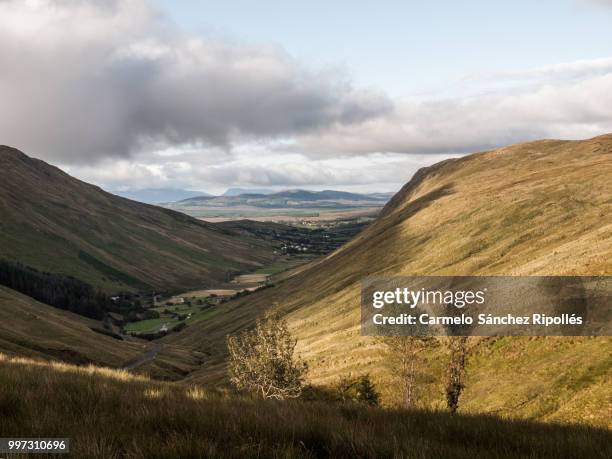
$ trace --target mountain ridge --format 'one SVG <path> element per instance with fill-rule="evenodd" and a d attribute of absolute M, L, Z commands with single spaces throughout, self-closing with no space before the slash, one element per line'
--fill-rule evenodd
<path fill-rule="evenodd" d="M 16 261 L 40 270 L 73 276 L 98 287 L 111 291 L 141 289 L 166 289 L 185 288 L 216 283 L 225 279 L 227 272 L 255 269 L 273 258 L 272 251 L 264 242 L 238 236 L 213 224 L 198 220 L 173 210 L 137 202 L 108 193 L 96 186 L 77 180 L 54 166 L 28 156 L 16 149 L 4 146 L 0 148 L 0 211 L 3 216 L 0 226 L 0 258 Z"/>
<path fill-rule="evenodd" d="M 169 202 L 173 202 L 200 196 L 211 196 L 210 194 L 202 191 L 198 191 L 173 188 L 145 188 L 122 191 L 110 191 L 112 194 L 132 200 L 149 204 L 157 204 Z"/>

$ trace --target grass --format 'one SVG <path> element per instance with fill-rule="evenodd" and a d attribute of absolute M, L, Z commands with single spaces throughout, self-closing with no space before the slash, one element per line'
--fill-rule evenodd
<path fill-rule="evenodd" d="M 161 317 L 154 319 L 147 319 L 126 324 L 124 328 L 126 332 L 150 333 L 159 331 L 162 326 L 166 324 L 169 331 L 176 327 L 179 323 L 183 322 L 188 325 L 203 320 L 213 317 L 221 310 L 215 307 L 206 307 L 199 305 L 179 305 L 177 306 L 161 306 L 152 309 L 160 313 Z M 169 313 L 165 313 L 166 310 L 183 315 L 191 314 L 191 316 L 181 321 Z"/>
<path fill-rule="evenodd" d="M 120 366 L 146 351 L 144 344 L 119 340 L 94 332 L 91 328 L 102 328 L 102 323 L 40 303 L 26 296 L 0 285 L 0 321 L 3 325 L 0 329 L 0 351 L 9 353 L 48 359 L 56 358 L 79 364 L 88 363 L 110 366 Z"/>
<path fill-rule="evenodd" d="M 286 259 L 281 259 L 271 264 L 254 271 L 254 274 L 267 274 L 272 275 L 280 273 L 286 270 L 296 263 L 292 260 Z"/>
<path fill-rule="evenodd" d="M 154 332 L 158 331 L 166 323 L 169 329 L 173 328 L 178 322 L 178 320 L 164 317 L 162 318 L 152 319 L 148 319 L 140 321 L 128 323 L 125 327 L 125 332 Z"/>
<path fill-rule="evenodd" d="M 113 370 L 45 363 L 24 359 L 11 359 L 0 354 L 0 430 L 4 437 L 69 437 L 71 441 L 71 456 L 79 458 L 162 458 L 171 457 L 194 458 L 317 458 L 321 457 L 360 458 L 474 458 L 606 458 L 612 456 L 612 432 L 603 429 L 512 420 L 480 415 L 451 415 L 443 412 L 393 410 L 316 402 L 264 402 L 220 392 L 207 391 L 198 386 L 163 383 Z"/>

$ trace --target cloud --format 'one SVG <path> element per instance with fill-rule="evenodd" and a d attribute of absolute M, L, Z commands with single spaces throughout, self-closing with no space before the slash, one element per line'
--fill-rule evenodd
<path fill-rule="evenodd" d="M 46 158 L 74 163 L 112 156 L 126 157 L 143 150 L 181 145 L 214 145 L 231 148 L 235 143 L 254 138 L 273 138 L 297 135 L 332 125 L 347 125 L 361 122 L 391 110 L 393 104 L 381 93 L 354 90 L 343 73 L 333 70 L 314 72 L 303 67 L 280 48 L 231 43 L 187 34 L 171 24 L 142 0 L 87 1 L 81 0 L 4 0 L 0 4 L 3 25 L 0 29 L 0 97 L 3 113 L 0 119 L 1 140 Z"/>
<path fill-rule="evenodd" d="M 128 159 L 106 159 L 96 166 L 82 165 L 64 167 L 69 172 L 89 182 L 98 183 L 110 190 L 148 188 L 153 184 L 157 187 L 197 189 L 219 194 L 231 186 L 258 186 L 277 189 L 296 188 L 322 189 L 331 187 L 359 191 L 391 191 L 399 189 L 419 168 L 447 158 L 448 155 L 371 154 L 354 157 L 314 158 L 294 153 L 264 153 L 263 147 L 252 145 L 236 152 L 230 159 L 214 162 L 205 154 L 186 153 L 167 157 L 143 155 Z"/>
<path fill-rule="evenodd" d="M 521 72 L 482 76 L 468 79 L 459 86 L 460 96 L 432 97 L 397 101 L 392 112 L 363 122 L 356 126 L 338 125 L 315 135 L 309 134 L 299 137 L 295 150 L 327 154 L 342 153 L 365 154 L 373 152 L 424 153 L 467 153 L 502 146 L 507 144 L 543 138 L 585 138 L 612 131 L 612 58 L 594 61 L 583 61 Z M 475 83 L 478 89 L 473 91 L 469 86 Z"/>
<path fill-rule="evenodd" d="M 450 155 L 458 155 L 538 138 L 584 138 L 612 131 L 612 58 L 576 61 L 527 70 L 486 72 L 466 76 L 432 92 L 391 100 L 382 91 L 354 89 L 347 74 L 335 68 L 309 69 L 277 46 L 247 44 L 185 32 L 143 0 L 0 0 L 0 142 L 16 146 L 25 152 L 69 168 L 70 173 L 110 188 L 165 186 L 220 189 L 228 185 L 292 187 L 358 186 L 388 188 L 407 180 L 418 167 Z"/>

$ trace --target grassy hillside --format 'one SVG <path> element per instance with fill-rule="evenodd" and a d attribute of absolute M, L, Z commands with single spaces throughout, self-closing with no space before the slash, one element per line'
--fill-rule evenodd
<path fill-rule="evenodd" d="M 91 328 L 102 329 L 101 323 L 75 314 L 48 306 L 0 285 L 0 321 L 3 325 L 0 329 L 0 348 L 2 352 L 41 358 L 58 359 L 80 364 L 93 363 L 109 366 L 119 366 L 145 351 L 145 345 L 126 342 L 95 332 Z"/>
<path fill-rule="evenodd" d="M 385 345 L 359 334 L 360 280 L 367 275 L 612 275 L 612 134 L 585 141 L 537 141 L 445 161 L 420 171 L 387 205 L 378 219 L 348 244 L 318 262 L 304 268 L 277 286 L 223 306 L 225 312 L 166 340 L 213 353 L 213 357 L 191 379 L 220 382 L 225 375 L 223 343 L 226 335 L 249 325 L 257 315 L 272 307 L 285 311 L 298 341 L 298 351 L 310 362 L 309 380 L 322 385 L 351 374 L 371 373 L 389 404 L 398 398 L 392 369 L 385 358 Z M 609 425 L 612 411 L 609 389 L 612 378 L 612 340 L 608 338 L 492 338 L 471 340 L 467 385 L 460 404 L 464 412 L 492 412 L 506 415 Z M 429 364 L 420 386 L 420 405 L 439 408 L 443 401 L 441 376 L 445 363 L 444 346 L 429 354 Z"/>
<path fill-rule="evenodd" d="M 0 146 L 0 259 L 14 260 L 38 269 L 73 276 L 91 284 L 111 291 L 141 289 L 174 289 L 206 286 L 225 280 L 228 272 L 255 268 L 273 259 L 272 249 L 264 242 L 235 234 L 173 211 L 132 201 L 109 194 L 98 188 L 75 179 L 58 169 L 39 160 L 33 159 L 12 148 Z"/>
<path fill-rule="evenodd" d="M 555 458 L 608 458 L 612 453 L 612 433 L 603 429 L 507 420 L 490 416 L 451 415 L 439 412 L 387 410 L 351 405 L 308 402 L 292 402 L 280 403 L 257 401 L 205 391 L 198 387 L 155 382 L 125 373 L 94 367 L 75 367 L 65 364 L 49 364 L 23 359 L 10 359 L 0 353 L 0 430 L 5 437 L 70 437 L 71 458 L 122 458 L 210 457 L 219 458 L 314 458 L 318 457 L 355 458 L 401 457 L 406 458 L 440 457 L 451 458 L 513 458 L 522 457 Z"/>
<path fill-rule="evenodd" d="M 156 346 L 155 343 L 136 340 L 119 340 L 99 332 L 104 329 L 101 323 L 70 312 L 57 309 L 41 303 L 0 285 L 0 352 L 11 355 L 25 356 L 48 360 L 60 360 L 81 365 L 92 364 L 120 368 L 138 360 Z M 157 378 L 176 380 L 182 378 L 199 366 L 204 356 L 190 349 L 168 345 L 160 348 L 155 360 L 142 365 L 135 371 L 146 373 Z"/>

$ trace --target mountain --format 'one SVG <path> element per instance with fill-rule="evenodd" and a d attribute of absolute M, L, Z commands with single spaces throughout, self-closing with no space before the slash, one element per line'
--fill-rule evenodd
<path fill-rule="evenodd" d="M 13 148 L 1 146 L 0 154 L 0 259 L 15 261 L 36 269 L 71 276 L 108 291 L 155 289 L 170 290 L 205 286 L 224 281 L 229 273 L 259 267 L 273 258 L 272 249 L 263 241 L 237 235 L 227 230 L 171 210 L 140 203 L 110 194 L 95 186 L 83 182 L 40 160 L 34 159 Z"/>
<path fill-rule="evenodd" d="M 143 203 L 153 204 L 180 201 L 186 199 L 199 196 L 211 196 L 210 194 L 200 191 L 196 191 L 171 188 L 150 188 L 148 189 L 142 189 L 123 191 L 111 191 L 112 194 Z"/>
<path fill-rule="evenodd" d="M 237 187 L 233 188 L 229 188 L 221 195 L 227 197 L 237 196 L 245 194 L 260 194 L 265 195 L 274 193 L 274 190 L 270 189 L 260 188 L 242 188 Z"/>
<path fill-rule="evenodd" d="M 333 190 L 313 191 L 295 189 L 297 190 L 288 190 L 279 192 L 272 195 L 269 197 L 287 198 L 296 200 L 307 201 L 341 200 L 358 201 L 372 201 L 381 200 L 374 196 Z"/>
<path fill-rule="evenodd" d="M 329 384 L 345 376 L 369 373 L 382 391 L 385 402 L 398 401 L 393 368 L 385 357 L 385 348 L 377 339 L 360 336 L 360 282 L 365 276 L 430 275 L 612 275 L 612 134 L 583 141 L 542 140 L 448 160 L 420 170 L 386 205 L 377 219 L 353 240 L 321 260 L 298 269 L 275 286 L 224 305 L 223 313 L 164 339 L 168 342 L 189 346 L 212 354 L 202 370 L 189 376 L 192 381 L 222 381 L 225 376 L 225 335 L 251 325 L 255 317 L 274 305 L 284 313 L 298 342 L 297 350 L 309 363 L 309 380 L 316 384 Z M 605 425 L 609 422 L 609 377 L 612 372 L 612 339 L 608 337 L 590 338 L 546 338 L 471 338 L 466 387 L 461 400 L 461 409 L 467 412 L 487 412 L 505 415 Z M 443 404 L 441 381 L 446 367 L 446 354 L 440 349 L 430 352 L 428 371 L 419 387 L 420 407 L 440 408 Z"/>
<path fill-rule="evenodd" d="M 377 194 L 360 194 L 341 191 L 328 190 L 320 191 L 312 191 L 296 189 L 277 192 L 266 193 L 259 191 L 248 192 L 237 194 L 228 194 L 227 191 L 224 195 L 215 197 L 209 196 L 197 196 L 184 199 L 179 203 L 186 205 L 200 201 L 204 201 L 208 203 L 221 203 L 228 204 L 232 203 L 237 204 L 247 203 L 254 205 L 262 204 L 263 207 L 275 202 L 281 205 L 291 205 L 291 201 L 296 202 L 335 201 L 382 201 L 386 202 L 392 195 L 383 193 Z"/>
<path fill-rule="evenodd" d="M 388 200 L 392 198 L 395 194 L 395 192 L 380 192 L 376 193 L 368 193 L 367 196 L 372 197 L 378 199 L 383 199 Z"/>
<path fill-rule="evenodd" d="M 168 204 L 168 208 L 185 209 L 201 207 L 247 207 L 271 209 L 298 208 L 343 208 L 368 207 L 381 207 L 392 197 L 387 195 L 366 195 L 333 190 L 315 191 L 302 190 L 296 189 L 267 194 L 257 193 L 248 193 L 232 196 L 202 196 L 189 198 L 175 203 Z"/>

